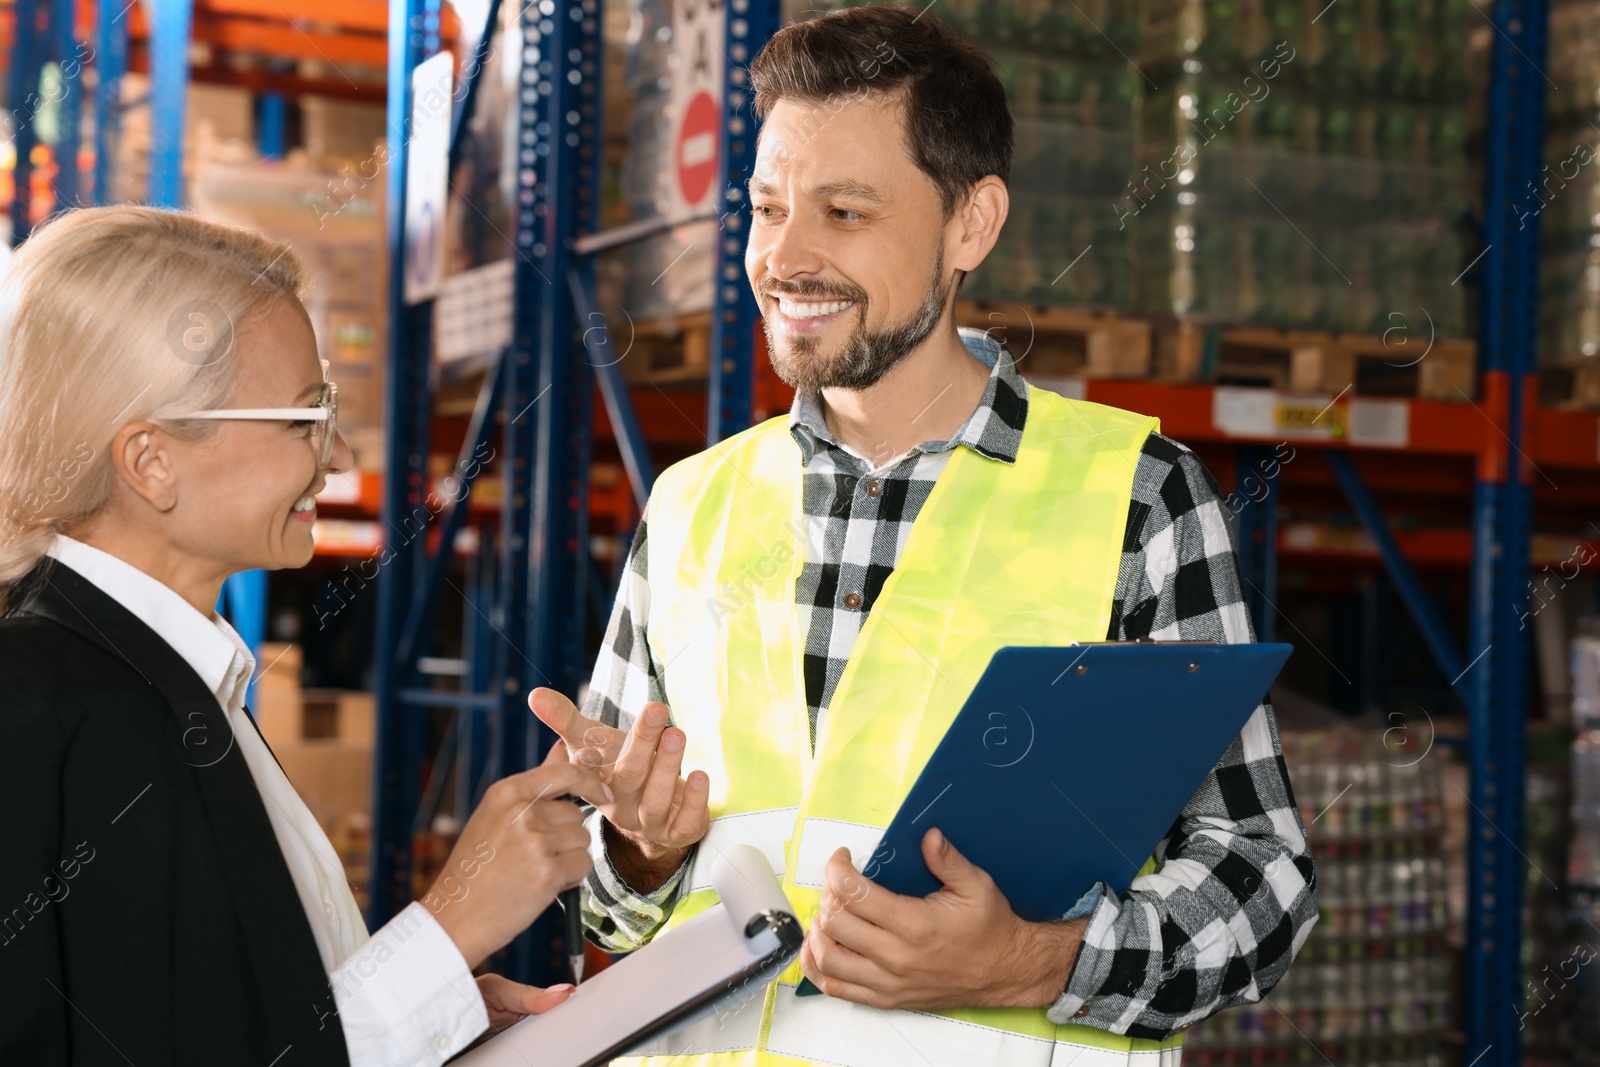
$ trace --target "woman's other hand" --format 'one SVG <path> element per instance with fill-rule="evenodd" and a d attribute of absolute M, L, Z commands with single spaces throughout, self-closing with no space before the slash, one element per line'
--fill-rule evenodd
<path fill-rule="evenodd" d="M 611 803 L 613 795 L 592 770 L 571 763 L 565 745 L 558 741 L 539 767 L 503 779 L 491 785 L 464 828 L 442 873 L 422 900 L 473 969 L 528 927 L 564 890 L 578 885 L 590 870 L 589 841 L 578 805 L 557 798 L 572 793 L 597 806 Z"/>
<path fill-rule="evenodd" d="M 570 984 L 562 984 L 544 988 L 520 984 L 497 974 L 486 974 L 477 977 L 476 981 L 489 1016 L 491 1032 L 497 1032 L 519 1021 L 530 1014 L 540 1014 L 555 1007 L 567 999 L 576 987 Z"/>

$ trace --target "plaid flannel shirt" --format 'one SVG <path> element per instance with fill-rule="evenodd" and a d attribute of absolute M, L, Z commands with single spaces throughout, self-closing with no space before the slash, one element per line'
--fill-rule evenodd
<path fill-rule="evenodd" d="M 1258 1001 L 1280 980 L 1317 919 L 1312 854 L 1291 790 L 1271 706 L 1262 703 L 1170 828 L 1155 852 L 1156 867 L 1119 898 L 1103 883 L 1090 887 L 1064 918 L 1090 918 L 1067 985 L 1048 1016 L 1136 1037 L 1162 1038 L 1229 1005 Z M 980 331 L 960 331 L 969 351 L 993 369 L 978 408 L 951 440 L 920 444 L 894 459 L 867 458 L 834 440 L 825 427 L 818 394 L 801 391 L 788 421 L 804 469 L 805 557 L 795 593 L 805 636 L 804 677 L 813 741 L 861 624 L 897 560 L 910 526 L 955 447 L 968 447 L 995 462 L 1013 463 L 1028 409 L 1026 387 L 1009 353 Z M 1107 639 L 1210 640 L 1234 643 L 1254 641 L 1226 518 L 1215 481 L 1193 453 L 1165 436 L 1151 434 L 1137 464 Z M 650 591 L 646 566 L 648 505 L 633 541 L 596 668 L 582 703 L 584 714 L 626 730 L 645 702 L 666 699 L 659 666 L 651 657 L 645 631 Z M 589 814 L 594 869 L 581 894 L 590 938 L 609 951 L 628 951 L 648 941 L 671 914 L 688 862 L 656 892 L 641 894 L 624 884 L 606 854 L 597 811 Z"/>

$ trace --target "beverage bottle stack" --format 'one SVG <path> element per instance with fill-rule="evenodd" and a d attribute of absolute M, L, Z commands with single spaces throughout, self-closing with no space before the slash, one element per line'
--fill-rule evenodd
<path fill-rule="evenodd" d="M 1573 893 L 1567 879 L 1573 833 L 1569 813 L 1572 809 L 1572 782 L 1579 769 L 1569 758 L 1575 755 L 1567 728 L 1531 723 L 1528 734 L 1523 826 L 1522 965 L 1521 1004 L 1511 1009 L 1516 1015 L 1524 1067 L 1569 1067 L 1581 1002 L 1573 979 L 1582 971 L 1581 958 L 1573 955 L 1575 945 L 1587 940 L 1592 952 L 1600 956 L 1600 929 L 1590 930 L 1586 940 L 1581 926 L 1574 928 L 1572 910 Z"/>
<path fill-rule="evenodd" d="M 1446 753 L 1413 744 L 1386 748 L 1385 739 L 1398 743 L 1398 734 L 1340 728 L 1327 731 L 1283 731 L 1281 739 L 1297 802 L 1309 834 L 1317 869 L 1318 922 L 1286 975 L 1261 1002 L 1227 1008 L 1189 1029 L 1184 1059 L 1201 1065 L 1332 1063 L 1403 1067 L 1439 1067 L 1447 1061 L 1446 1033 L 1454 1026 L 1454 954 L 1447 939 L 1452 924 L 1447 902 L 1445 864 L 1439 844 L 1444 828 L 1441 769 Z"/>
<path fill-rule="evenodd" d="M 1581 624 L 1582 632 L 1572 640 L 1570 654 L 1573 690 L 1573 738 L 1571 750 L 1571 836 L 1567 872 L 1571 896 L 1570 916 L 1572 936 L 1565 959 L 1556 964 L 1557 981 L 1569 984 L 1577 1037 L 1571 1047 L 1581 1049 L 1585 1065 L 1600 1063 L 1600 619 L 1588 619 Z"/>
<path fill-rule="evenodd" d="M 1006 91 L 1015 126 L 1015 156 L 1009 182 L 1010 211 L 1002 237 L 983 265 L 964 280 L 962 297 L 1125 310 L 1132 305 L 1131 231 L 1120 225 L 1114 207 L 1132 174 L 1135 112 L 1144 77 L 1128 59 L 1138 47 L 1139 25 L 1135 5 L 1107 0 L 1079 0 L 1075 5 L 1049 0 L 938 0 L 929 10 L 990 51 Z M 836 0 L 825 5 L 809 2 L 788 4 L 796 14 L 822 6 L 837 8 L 857 5 Z"/>
<path fill-rule="evenodd" d="M 1547 88 L 1545 164 L 1538 182 L 1523 190 L 1515 208 L 1519 221 L 1540 227 L 1541 255 L 1540 362 L 1552 366 L 1582 366 L 1600 358 L 1600 133 L 1594 126 L 1600 119 L 1600 3 L 1560 1 L 1551 4 L 1547 70 L 1554 88 Z"/>
<path fill-rule="evenodd" d="M 1335 331 L 1381 332 L 1400 321 L 1413 328 L 1430 321 L 1436 337 L 1468 334 L 1461 288 L 1451 284 L 1466 263 L 1457 226 L 1468 196 L 1466 164 L 1466 33 L 1476 16 L 1467 0 L 1362 0 L 1334 5 L 1256 0 L 1146 0 L 1140 6 L 1144 35 L 1138 62 L 1148 75 L 1136 135 L 1136 173 L 1122 207 L 1137 210 L 1134 308 L 1149 314 L 1175 313 L 1214 322 Z"/>
<path fill-rule="evenodd" d="M 1573 831 L 1568 872 L 1570 884 L 1577 889 L 1600 891 L 1600 637 L 1585 635 L 1573 639 L 1571 653 L 1574 684 L 1573 706 L 1575 735 L 1572 746 L 1572 809 Z"/>

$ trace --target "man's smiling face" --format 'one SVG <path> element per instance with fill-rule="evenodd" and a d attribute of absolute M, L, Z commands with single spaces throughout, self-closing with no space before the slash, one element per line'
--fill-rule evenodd
<path fill-rule="evenodd" d="M 824 102 L 780 99 L 766 117 L 751 185 L 752 221 L 745 268 L 761 309 L 773 366 L 782 380 L 797 388 L 867 388 L 920 344 L 941 321 L 952 283 L 943 266 L 947 222 L 936 186 L 907 153 L 901 97 L 874 94 Z"/>

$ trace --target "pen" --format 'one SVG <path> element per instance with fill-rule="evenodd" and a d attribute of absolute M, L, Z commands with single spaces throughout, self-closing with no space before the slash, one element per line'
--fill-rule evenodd
<path fill-rule="evenodd" d="M 568 956 L 575 984 L 582 982 L 584 959 L 582 918 L 579 908 L 580 891 L 577 887 L 563 891 L 560 895 L 561 903 L 565 911 L 566 935 Z"/>
<path fill-rule="evenodd" d="M 568 957 L 575 985 L 582 982 L 584 961 L 584 939 L 582 919 L 580 908 L 580 890 L 577 886 L 560 892 L 559 899 L 565 914 L 565 937 Z M 564 794 L 557 799 L 569 800 L 581 806 L 581 798 L 571 794 Z"/>

